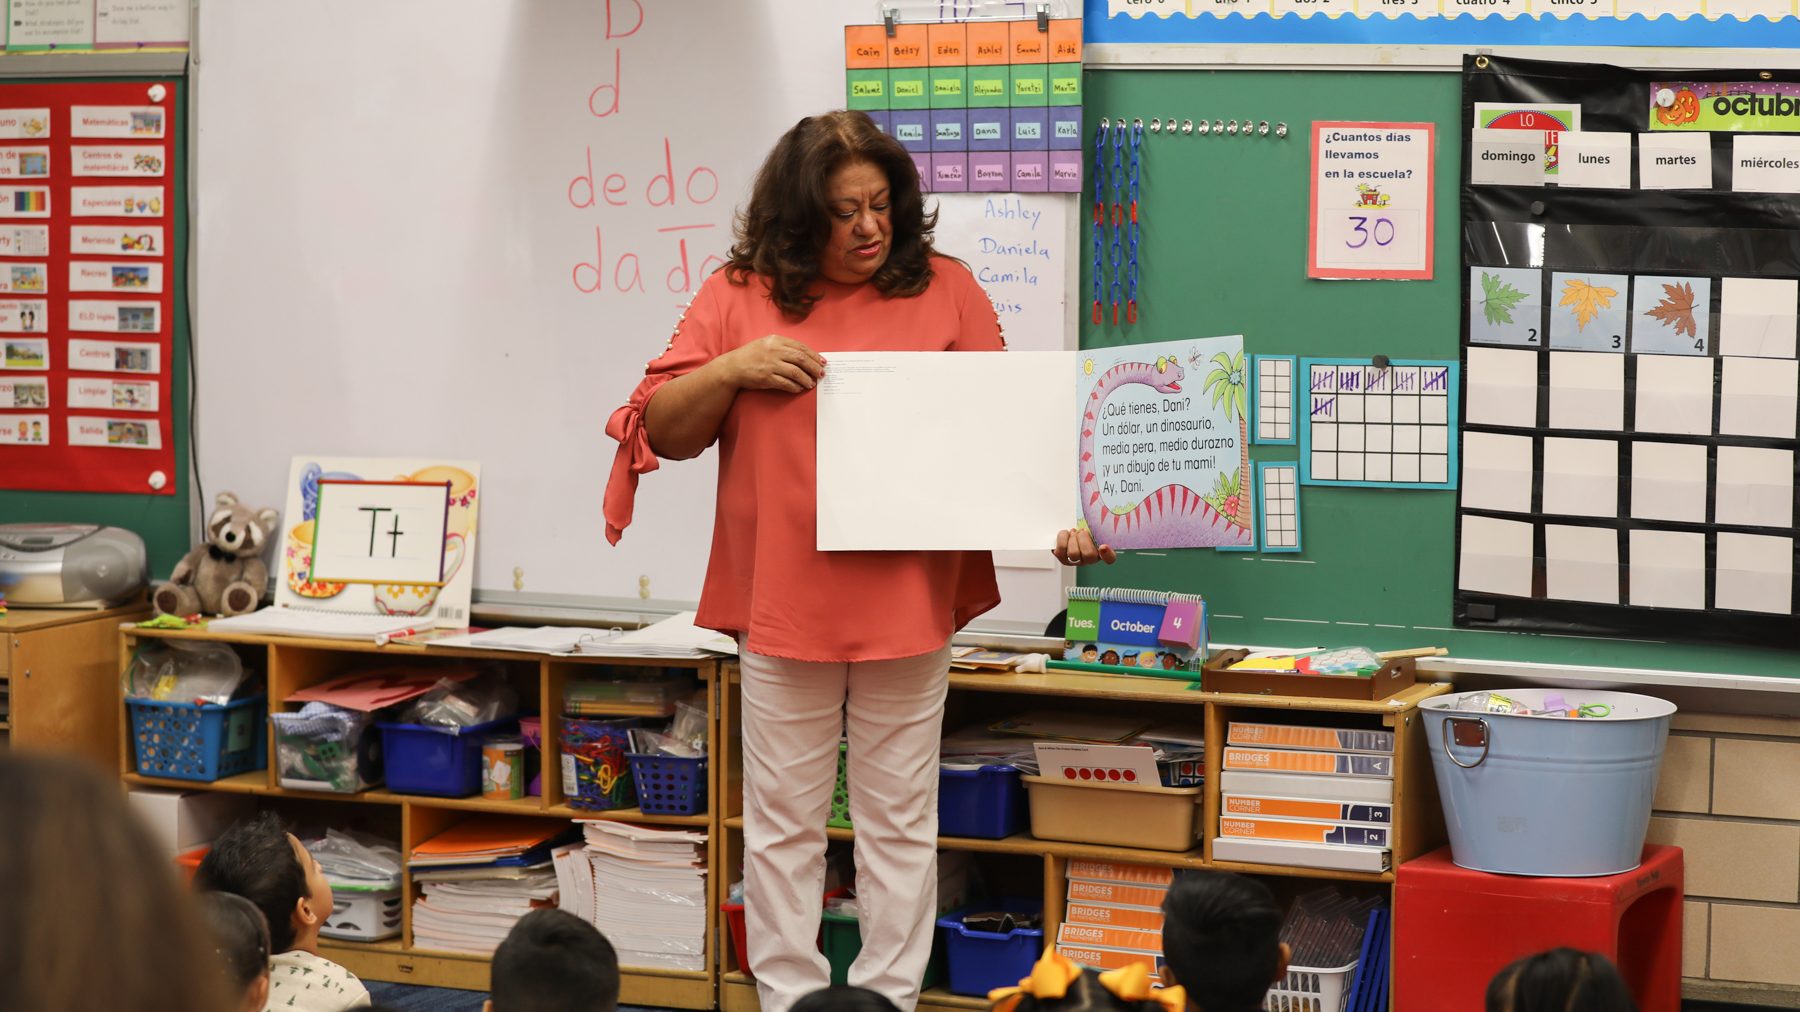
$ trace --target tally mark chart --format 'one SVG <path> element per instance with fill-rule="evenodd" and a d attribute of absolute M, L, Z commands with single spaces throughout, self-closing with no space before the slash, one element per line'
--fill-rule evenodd
<path fill-rule="evenodd" d="M 1306 382 L 1300 429 L 1301 484 L 1426 489 L 1455 489 L 1457 475 L 1459 364 L 1450 361 L 1302 358 L 1300 370 Z"/>

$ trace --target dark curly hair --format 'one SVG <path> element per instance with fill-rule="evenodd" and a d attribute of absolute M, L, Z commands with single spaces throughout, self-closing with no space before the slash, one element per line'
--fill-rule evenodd
<path fill-rule="evenodd" d="M 752 274 L 767 280 L 771 299 L 789 316 L 804 320 L 819 297 L 809 291 L 820 273 L 820 258 L 832 232 L 826 190 L 829 177 L 842 165 L 867 160 L 884 172 L 889 184 L 891 238 L 888 258 L 870 280 L 882 294 L 913 297 L 925 291 L 931 280 L 932 237 L 937 212 L 926 212 L 915 162 L 898 141 L 881 131 L 864 112 L 839 110 L 801 120 L 782 136 L 759 169 L 749 203 L 736 217 L 734 242 L 724 269 L 732 284 L 747 284 Z"/>
<path fill-rule="evenodd" d="M 249 900 L 264 914 L 269 931 L 272 954 L 290 951 L 296 938 L 291 915 L 299 901 L 309 895 L 306 870 L 302 867 L 280 819 L 272 812 L 261 812 L 257 817 L 239 822 L 227 829 L 214 843 L 197 868 L 193 884 L 202 891 L 221 891 L 237 894 Z"/>

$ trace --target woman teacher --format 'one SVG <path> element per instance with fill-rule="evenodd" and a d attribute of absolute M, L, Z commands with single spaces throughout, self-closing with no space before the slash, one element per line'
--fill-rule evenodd
<path fill-rule="evenodd" d="M 714 536 L 696 621 L 739 638 L 742 677 L 748 958 L 765 1012 L 783 1012 L 800 997 L 828 984 L 828 961 L 817 951 L 827 822 L 841 731 L 849 729 L 848 773 L 863 946 L 848 981 L 880 992 L 911 1012 L 934 940 L 938 763 L 951 634 L 999 602 L 991 555 L 974 551 L 822 552 L 815 550 L 815 388 L 835 351 L 1003 351 L 1004 344 L 993 306 L 962 262 L 936 254 L 915 166 L 907 152 L 862 113 L 841 111 L 802 120 L 779 140 L 759 171 L 725 266 L 705 281 L 629 402 L 611 416 L 606 431 L 620 443 L 605 497 L 607 536 L 614 544 L 630 520 L 637 475 L 657 468 L 657 457 L 690 458 L 719 443 L 718 491 Z M 1060 532 L 1053 553 L 1067 566 L 1114 560 L 1084 529 Z"/>

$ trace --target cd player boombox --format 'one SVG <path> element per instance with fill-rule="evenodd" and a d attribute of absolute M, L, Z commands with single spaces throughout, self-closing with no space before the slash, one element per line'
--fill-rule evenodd
<path fill-rule="evenodd" d="M 0 596 L 10 606 L 57 608 L 102 608 L 131 599 L 147 585 L 147 562 L 145 544 L 136 533 L 119 528 L 90 525 L 40 523 L 36 524 L 0 524 Z"/>

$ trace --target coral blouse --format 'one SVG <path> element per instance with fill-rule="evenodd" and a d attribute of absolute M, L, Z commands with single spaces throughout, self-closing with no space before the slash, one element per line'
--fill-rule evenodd
<path fill-rule="evenodd" d="M 697 614 L 698 625 L 746 638 L 749 651 L 801 661 L 842 662 L 891 659 L 927 653 L 943 646 L 953 632 L 1000 601 L 990 552 L 981 551 L 819 552 L 816 548 L 816 392 L 739 391 L 720 428 L 716 515 L 710 559 Z M 722 270 L 707 278 L 679 323 L 666 351 L 648 365 L 646 377 L 607 423 L 606 432 L 620 442 L 603 500 L 609 542 L 616 543 L 631 519 L 637 476 L 659 466 L 642 423 L 644 407 L 663 384 L 749 342 L 774 333 L 803 343 L 826 358 L 837 351 L 1000 351 L 1005 349 L 993 305 L 965 266 L 940 256 L 927 291 L 915 297 L 886 297 L 871 284 L 847 285 L 821 280 L 815 290 L 821 297 L 804 321 L 791 320 L 769 299 L 765 281 L 732 284 Z"/>

